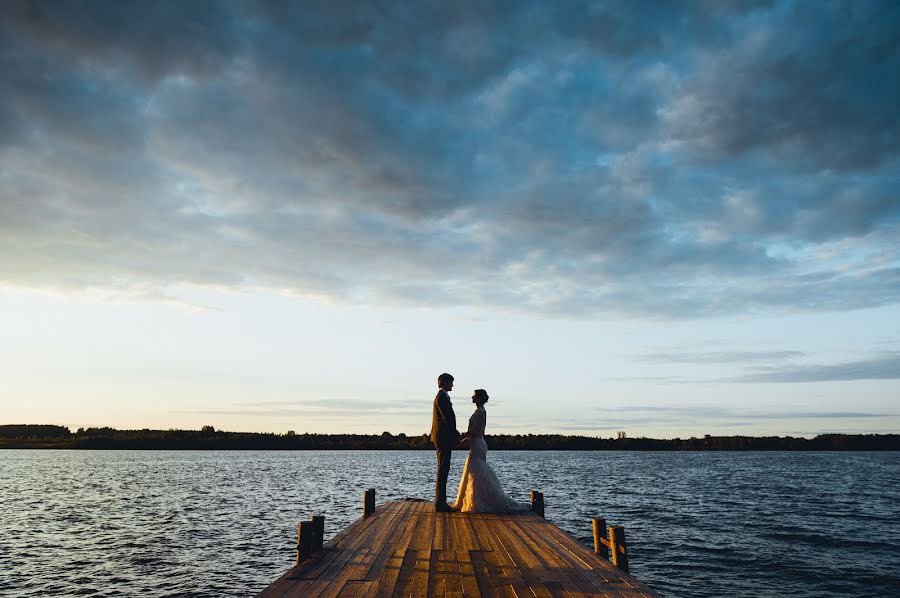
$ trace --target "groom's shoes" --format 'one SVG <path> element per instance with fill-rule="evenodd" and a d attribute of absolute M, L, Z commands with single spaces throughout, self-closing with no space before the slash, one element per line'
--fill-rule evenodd
<path fill-rule="evenodd" d="M 436 503 L 435 508 L 436 512 L 453 512 L 454 510 L 446 503 L 441 503 L 443 504 Z"/>

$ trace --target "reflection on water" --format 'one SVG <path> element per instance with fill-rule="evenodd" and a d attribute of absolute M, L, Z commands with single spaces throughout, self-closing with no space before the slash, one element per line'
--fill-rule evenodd
<path fill-rule="evenodd" d="M 0 450 L 0 595 L 23 596 L 98 595 L 189 596 L 244 596 L 256 593 L 292 565 L 296 523 L 315 514 L 325 514 L 328 537 L 361 515 L 363 489 L 375 487 L 378 502 L 407 497 L 433 498 L 434 454 L 430 452 L 262 452 L 26 451 Z M 530 487 L 544 491 L 548 518 L 590 547 L 590 517 L 604 514 L 610 523 L 626 525 L 633 574 L 667 596 L 773 595 L 816 596 L 900 595 L 900 499 L 900 453 L 648 453 L 494 452 L 488 456 L 513 497 L 526 501 Z M 454 453 L 450 487 L 460 476 L 465 453 Z"/>

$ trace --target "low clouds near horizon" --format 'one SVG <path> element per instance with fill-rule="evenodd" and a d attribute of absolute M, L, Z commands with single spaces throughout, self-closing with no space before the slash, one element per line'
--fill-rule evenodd
<path fill-rule="evenodd" d="M 701 365 L 712 366 L 740 366 L 742 373 L 728 378 L 694 379 L 676 375 L 653 377 L 648 376 L 616 378 L 617 381 L 643 381 L 668 384 L 681 383 L 793 383 L 818 382 L 839 382 L 863 380 L 900 380 L 900 351 L 883 351 L 833 363 L 809 363 L 809 355 L 801 351 L 791 350 L 765 351 L 740 351 L 730 350 L 708 351 L 685 351 L 677 352 L 660 352 L 635 355 L 632 360 L 649 364 Z"/>
<path fill-rule="evenodd" d="M 845 310 L 894 304 L 900 299 L 900 174 L 900 79 L 900 5 L 890 2 L 611 2 L 581 7 L 551 3 L 368 5 L 223 2 L 10 2 L 0 8 L 0 282 L 24 287 L 61 289 L 112 288 L 160 296 L 182 283 L 232 288 L 269 287 L 350 303 L 473 306 L 577 317 L 608 313 L 675 318 L 767 311 Z"/>

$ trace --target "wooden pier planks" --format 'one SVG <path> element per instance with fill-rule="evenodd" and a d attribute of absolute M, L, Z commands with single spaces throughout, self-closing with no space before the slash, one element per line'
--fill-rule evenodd
<path fill-rule="evenodd" d="M 262 598 L 373 596 L 432 596 L 461 597 L 496 596 L 545 598 L 557 596 L 580 597 L 602 596 L 611 598 L 654 597 L 653 592 L 586 548 L 548 521 L 534 514 L 501 515 L 435 512 L 433 503 L 421 501 L 400 501 L 381 504 L 370 517 L 361 518 L 326 544 L 325 549 L 289 571 L 258 595 Z"/>

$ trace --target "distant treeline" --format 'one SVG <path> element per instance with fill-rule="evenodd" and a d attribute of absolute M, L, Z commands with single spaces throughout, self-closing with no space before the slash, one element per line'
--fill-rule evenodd
<path fill-rule="evenodd" d="M 237 450 L 415 450 L 433 449 L 428 434 L 410 436 L 385 432 L 379 435 L 327 434 L 300 434 L 290 431 L 284 434 L 225 432 L 206 425 L 200 430 L 119 430 L 112 428 L 80 428 L 74 433 L 68 427 L 49 425 L 0 425 L 0 448 L 126 449 Z M 900 435 L 865 435 L 823 434 L 810 439 L 798 437 L 703 436 L 684 439 L 606 438 L 547 434 L 529 435 L 487 435 L 487 441 L 491 450 L 566 450 L 589 451 L 601 450 L 670 451 L 740 451 L 753 450 L 806 451 L 900 450 Z"/>

